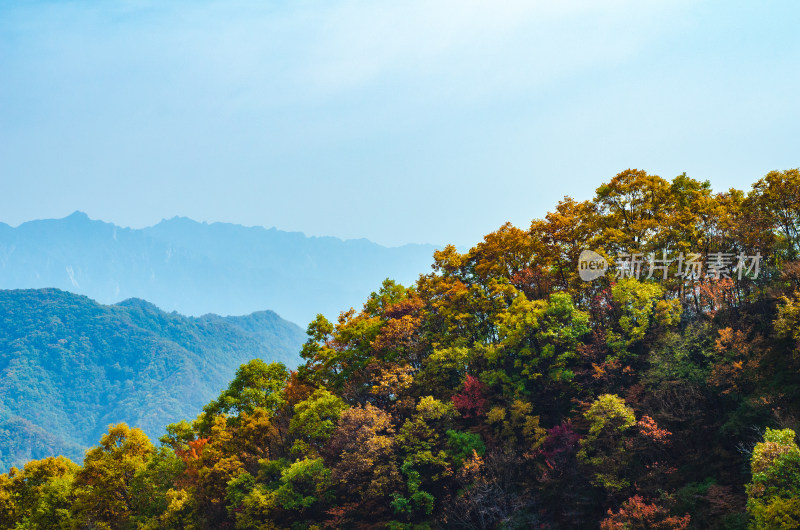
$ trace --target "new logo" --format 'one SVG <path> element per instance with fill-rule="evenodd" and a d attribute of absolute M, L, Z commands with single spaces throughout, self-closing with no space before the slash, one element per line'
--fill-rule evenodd
<path fill-rule="evenodd" d="M 591 281 L 600 277 L 606 273 L 608 267 L 608 263 L 606 259 L 598 253 L 591 250 L 583 250 L 579 256 L 578 265 L 578 271 L 582 280 L 587 281 Z"/>

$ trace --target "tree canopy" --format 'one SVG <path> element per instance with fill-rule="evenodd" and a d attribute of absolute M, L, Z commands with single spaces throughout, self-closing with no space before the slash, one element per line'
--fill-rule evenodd
<path fill-rule="evenodd" d="M 195 420 L 171 424 L 157 448 L 137 429 L 113 425 L 80 466 L 62 458 L 33 461 L 0 477 L 0 528 L 60 527 L 131 528 L 596 528 L 609 529 L 660 528 L 746 529 L 796 528 L 800 523 L 800 454 L 796 434 L 800 426 L 800 250 L 797 170 L 771 172 L 747 191 L 712 192 L 710 184 L 681 175 L 669 180 L 631 168 L 599 186 L 594 199 L 579 202 L 568 197 L 526 230 L 505 224 L 464 254 L 451 245 L 434 253 L 431 271 L 409 287 L 387 280 L 357 309 L 344 310 L 334 323 L 321 315 L 309 324 L 300 367 L 294 371 L 258 360 L 242 365 L 232 382 Z M 578 277 L 578 257 L 588 248 L 610 263 L 608 273 L 590 282 Z"/>

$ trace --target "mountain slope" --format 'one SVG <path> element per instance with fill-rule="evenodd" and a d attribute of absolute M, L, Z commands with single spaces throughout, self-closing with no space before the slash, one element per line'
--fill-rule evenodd
<path fill-rule="evenodd" d="M 256 357 L 283 362 L 293 368 L 299 361 L 297 353 L 305 337 L 300 328 L 267 311 L 239 317 L 204 316 L 197 318 L 165 313 L 152 304 L 133 298 L 112 306 L 102 305 L 86 297 L 54 289 L 0 291 L 0 464 L 0 468 L 51 454 L 62 453 L 79 461 L 84 448 L 94 443 L 110 424 L 124 421 L 141 427 L 152 436 L 158 436 L 165 425 L 177 417 L 194 417 L 206 403 L 223 389 L 241 363 Z"/>
<path fill-rule="evenodd" d="M 427 245 L 411 245 L 389 248 L 362 239 L 345 241 L 329 237 L 307 237 L 299 233 L 221 223 L 205 224 L 177 217 L 144 229 L 129 229 L 90 219 L 83 213 L 77 212 L 63 219 L 30 221 L 15 228 L 0 224 L 0 289 L 54 287 L 85 295 L 106 304 L 133 297 L 146 299 L 166 310 L 197 316 L 211 312 L 221 314 L 245 314 L 268 307 L 289 320 L 304 326 L 319 312 L 334 318 L 342 308 L 358 307 L 370 292 L 376 290 L 386 276 L 405 284 L 413 283 L 419 274 L 428 272 L 434 247 Z"/>

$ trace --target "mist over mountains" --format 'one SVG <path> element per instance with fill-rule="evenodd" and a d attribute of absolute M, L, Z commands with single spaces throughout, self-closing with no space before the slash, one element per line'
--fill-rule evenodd
<path fill-rule="evenodd" d="M 307 237 L 300 233 L 222 223 L 207 224 L 177 217 L 143 229 L 133 229 L 91 219 L 81 211 L 61 219 L 29 221 L 15 228 L 0 222 L 0 289 L 53 287 L 88 296 L 102 303 L 111 304 L 130 298 L 142 298 L 165 310 L 190 315 L 210 313 L 238 315 L 268 309 L 303 327 L 319 313 L 332 317 L 352 306 L 358 308 L 369 293 L 379 287 L 384 278 L 389 277 L 403 284 L 412 284 L 419 274 L 429 272 L 435 246 L 414 244 L 389 248 L 364 240 L 343 240 L 331 237 Z"/>
<path fill-rule="evenodd" d="M 321 312 L 331 318 L 352 306 L 359 308 L 370 292 L 377 290 L 386 276 L 409 285 L 430 268 L 434 247 L 425 244 L 388 248 L 363 239 L 345 241 L 331 237 L 307 237 L 299 233 L 221 223 L 208 224 L 177 217 L 143 229 L 123 228 L 76 212 L 62 219 L 29 221 L 15 228 L 0 222 L 0 394 L 0 472 L 11 465 L 59 453 L 80 461 L 84 449 L 96 441 L 111 423 L 123 421 L 143 428 L 154 440 L 172 420 L 192 418 L 225 387 L 239 365 L 254 358 L 284 362 L 290 369 L 298 365 L 305 325 Z"/>

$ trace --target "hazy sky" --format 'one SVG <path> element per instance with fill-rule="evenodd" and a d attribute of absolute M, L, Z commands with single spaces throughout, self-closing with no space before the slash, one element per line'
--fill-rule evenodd
<path fill-rule="evenodd" d="M 596 187 L 630 166 L 670 178 L 682 172 L 711 181 L 715 189 L 746 188 L 769 170 L 800 166 L 800 2 L 526 1 L 269 2 L 265 1 L 8 1 L 0 2 L 0 221 L 15 225 L 34 218 L 62 217 L 79 208 L 95 218 L 139 228 L 179 214 L 203 221 L 225 221 L 348 238 L 365 237 L 387 245 L 417 242 L 472 244 L 507 220 L 524 227 L 553 208 L 563 195 L 589 199 Z"/>

